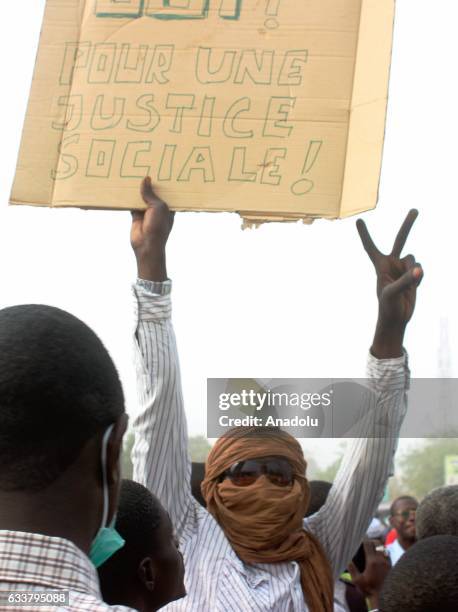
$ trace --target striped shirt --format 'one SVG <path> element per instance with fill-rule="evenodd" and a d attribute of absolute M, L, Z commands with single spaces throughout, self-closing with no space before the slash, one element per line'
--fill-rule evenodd
<path fill-rule="evenodd" d="M 245 564 L 238 558 L 215 519 L 193 499 L 190 485 L 191 463 L 187 451 L 188 441 L 177 351 L 171 319 L 171 282 L 155 283 L 139 280 L 135 286 L 137 327 L 136 332 L 136 361 L 141 413 L 134 423 L 135 441 L 133 452 L 134 477 L 158 496 L 168 511 L 178 534 L 186 568 L 185 582 L 188 596 L 167 606 L 167 610 L 206 612 L 263 612 L 269 610 L 277 612 L 303 612 L 307 610 L 300 582 L 300 568 L 295 561 L 272 564 Z M 409 375 L 406 355 L 400 358 L 380 361 L 369 355 L 368 370 L 377 400 L 361 423 L 361 436 L 350 442 L 327 501 L 320 511 L 304 520 L 304 528 L 319 539 L 330 561 L 335 579 L 340 575 L 360 544 L 381 498 L 391 470 L 400 427 L 406 410 L 406 391 Z M 364 438 L 369 433 L 378 437 Z"/>
<path fill-rule="evenodd" d="M 69 540 L 32 533 L 0 530 L 0 612 L 55 612 L 59 611 L 78 612 L 128 612 L 132 609 L 122 606 L 109 606 L 102 601 L 97 572 L 87 556 Z M 55 591 L 55 595 L 68 594 L 68 603 L 56 606 L 36 605 L 6 605 L 9 599 L 8 592 L 14 591 L 19 597 L 19 601 L 23 601 L 22 596 L 40 595 L 44 597 L 44 602 L 48 601 L 45 592 Z"/>

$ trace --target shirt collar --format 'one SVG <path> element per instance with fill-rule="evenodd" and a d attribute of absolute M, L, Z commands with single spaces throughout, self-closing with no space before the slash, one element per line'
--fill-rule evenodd
<path fill-rule="evenodd" d="M 272 564 L 264 564 L 260 563 L 256 564 L 246 564 L 238 557 L 233 549 L 230 547 L 227 553 L 227 558 L 229 565 L 244 577 L 250 588 L 257 588 L 262 582 L 270 582 L 271 574 L 267 568 L 272 567 Z M 295 574 L 298 571 L 297 568 Z"/>
<path fill-rule="evenodd" d="M 400 543 L 398 539 L 395 539 L 393 543 L 393 549 L 398 553 L 404 553 L 405 551 L 405 550 Z"/>
<path fill-rule="evenodd" d="M 31 533 L 0 530 L 0 582 L 32 584 L 54 589 L 63 589 L 92 595 L 101 600 L 100 590 L 97 572 L 87 556 L 70 541 L 60 538 Z"/>

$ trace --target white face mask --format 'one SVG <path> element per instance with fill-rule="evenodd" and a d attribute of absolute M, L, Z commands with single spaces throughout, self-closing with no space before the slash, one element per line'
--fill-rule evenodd
<path fill-rule="evenodd" d="M 114 526 L 116 522 L 116 513 L 109 526 L 106 525 L 108 517 L 109 507 L 109 491 L 107 475 L 107 450 L 108 440 L 114 427 L 114 423 L 105 431 L 102 442 L 101 459 L 103 483 L 103 509 L 101 525 L 96 536 L 92 542 L 89 556 L 94 566 L 98 568 L 114 554 L 125 545 L 125 541 L 116 530 Z"/>

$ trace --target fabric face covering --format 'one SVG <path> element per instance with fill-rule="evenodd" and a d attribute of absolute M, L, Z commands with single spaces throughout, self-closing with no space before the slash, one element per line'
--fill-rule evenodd
<path fill-rule="evenodd" d="M 304 503 L 305 499 L 300 483 L 295 481 L 291 487 L 280 487 L 272 483 L 263 475 L 252 485 L 241 487 L 234 484 L 228 478 L 218 484 L 215 502 L 218 511 L 225 519 L 225 531 L 231 542 L 237 542 L 237 547 L 246 551 L 245 556 L 249 556 L 252 551 L 273 550 L 285 543 L 285 538 L 288 539 L 295 530 L 301 530 L 304 510 Z M 247 543 L 246 536 L 251 530 L 252 532 Z"/>

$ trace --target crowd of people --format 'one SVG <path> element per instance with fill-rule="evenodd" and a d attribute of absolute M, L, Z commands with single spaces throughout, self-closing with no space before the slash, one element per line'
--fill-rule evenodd
<path fill-rule="evenodd" d="M 376 247 L 363 221 L 356 223 L 364 247 L 375 268 L 378 300 L 378 319 L 368 358 L 368 378 L 375 400 L 362 417 L 333 484 L 308 482 L 306 458 L 297 440 L 279 428 L 240 427 L 227 432 L 214 444 L 205 465 L 191 465 L 176 343 L 171 318 L 171 282 L 167 276 L 165 249 L 173 224 L 173 213 L 155 194 L 148 178 L 140 186 L 147 210 L 133 212 L 131 242 L 137 262 L 135 356 L 141 414 L 134 420 L 133 480 L 123 480 L 119 464 L 127 425 L 122 386 L 113 362 L 95 333 L 74 316 L 50 306 L 26 305 L 0 310 L 0 610 L 136 610 L 150 612 L 160 609 L 202 612 L 316 612 L 378 610 L 385 612 L 450 612 L 458 610 L 458 487 L 442 487 L 420 502 L 407 495 L 392 502 L 389 521 L 393 532 L 374 519 L 392 469 L 399 433 L 407 407 L 409 372 L 403 341 L 424 272 L 412 255 L 401 255 L 417 213 L 411 210 L 398 232 L 391 254 L 383 255 Z"/>

